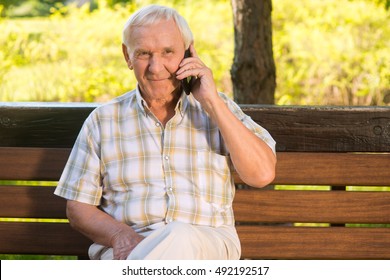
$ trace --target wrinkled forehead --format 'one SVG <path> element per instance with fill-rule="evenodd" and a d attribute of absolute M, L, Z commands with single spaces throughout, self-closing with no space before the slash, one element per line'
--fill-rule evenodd
<path fill-rule="evenodd" d="M 162 48 L 172 46 L 177 46 L 182 45 L 183 49 L 185 46 L 185 44 L 182 36 L 178 28 L 173 21 L 169 20 L 170 21 L 163 21 L 148 25 L 137 26 L 130 29 L 128 34 L 128 38 L 126 42 L 126 46 L 129 53 L 133 52 L 137 49 L 147 50 L 151 51 L 153 50 L 157 51 L 158 48 Z"/>
<path fill-rule="evenodd" d="M 134 51 L 135 49 L 150 50 L 156 50 L 160 48 L 168 48 L 172 49 L 176 46 L 181 44 L 184 49 L 184 41 L 179 29 L 173 20 L 164 20 L 153 24 L 133 27 L 131 31 L 131 35 L 129 38 L 127 46 L 130 51 Z"/>

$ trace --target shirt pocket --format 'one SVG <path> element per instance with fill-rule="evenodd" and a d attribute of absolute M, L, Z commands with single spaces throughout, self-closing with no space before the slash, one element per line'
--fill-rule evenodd
<path fill-rule="evenodd" d="M 222 206 L 232 204 L 234 193 L 234 187 L 233 180 L 231 176 L 230 165 L 230 158 L 213 152 L 205 151 L 198 151 L 197 156 L 198 182 L 198 186 L 202 199 L 210 203 Z"/>

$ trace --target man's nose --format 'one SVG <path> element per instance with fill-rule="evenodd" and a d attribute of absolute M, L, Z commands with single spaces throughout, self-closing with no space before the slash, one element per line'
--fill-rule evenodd
<path fill-rule="evenodd" d="M 154 55 L 150 58 L 149 63 L 149 71 L 152 73 L 158 73 L 162 68 L 163 70 L 164 66 L 162 58 L 156 55 Z"/>

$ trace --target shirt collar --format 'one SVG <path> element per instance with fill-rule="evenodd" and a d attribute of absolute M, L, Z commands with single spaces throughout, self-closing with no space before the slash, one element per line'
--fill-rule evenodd
<path fill-rule="evenodd" d="M 176 105 L 175 109 L 176 113 L 178 110 L 183 118 L 186 109 L 188 105 L 188 96 L 183 90 L 181 96 L 179 99 Z M 150 110 L 148 107 L 147 103 L 143 98 L 139 89 L 139 85 L 137 83 L 136 92 L 136 97 L 137 103 L 141 111 L 146 115 Z"/>
<path fill-rule="evenodd" d="M 183 91 L 182 91 L 180 99 L 179 99 L 175 109 L 175 111 L 179 111 L 182 117 L 183 117 L 188 105 L 188 95 Z"/>
<path fill-rule="evenodd" d="M 147 114 L 147 110 L 146 112 L 145 108 L 148 108 L 147 105 L 146 101 L 142 98 L 139 88 L 139 87 L 137 83 L 136 92 L 136 100 L 140 110 L 145 114 Z"/>

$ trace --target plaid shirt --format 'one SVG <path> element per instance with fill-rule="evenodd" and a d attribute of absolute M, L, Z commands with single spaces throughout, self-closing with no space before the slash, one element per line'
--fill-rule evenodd
<path fill-rule="evenodd" d="M 176 114 L 164 127 L 150 111 L 137 89 L 115 99 L 111 102 L 95 109 L 84 123 L 54 194 L 68 199 L 99 206 L 104 211 L 118 220 L 130 225 L 137 231 L 145 230 L 151 225 L 163 222 L 179 221 L 198 225 L 217 226 L 234 224 L 232 204 L 235 190 L 232 173 L 233 167 L 226 147 L 217 126 L 211 120 L 192 95 L 183 94 L 176 107 Z M 238 106 L 224 95 L 220 94 L 231 110 L 245 125 L 275 150 L 275 143 L 269 133 L 244 114 Z"/>

